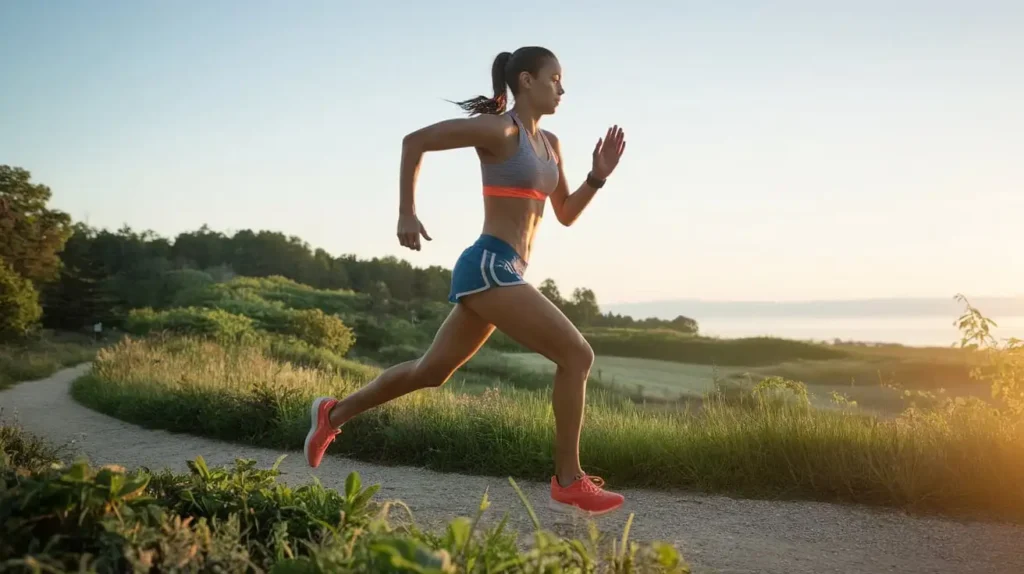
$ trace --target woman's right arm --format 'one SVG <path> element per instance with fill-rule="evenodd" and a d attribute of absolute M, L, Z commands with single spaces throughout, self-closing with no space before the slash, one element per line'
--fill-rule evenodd
<path fill-rule="evenodd" d="M 425 127 L 410 133 L 403 138 L 400 172 L 400 197 L 398 235 L 400 243 L 404 246 L 416 250 L 420 250 L 420 235 L 430 241 L 429 236 L 416 215 L 415 196 L 415 186 L 423 154 L 428 151 L 437 151 L 470 147 L 480 148 L 494 155 L 500 155 L 505 142 L 507 126 L 502 117 L 487 114 L 469 118 L 448 119 Z"/>

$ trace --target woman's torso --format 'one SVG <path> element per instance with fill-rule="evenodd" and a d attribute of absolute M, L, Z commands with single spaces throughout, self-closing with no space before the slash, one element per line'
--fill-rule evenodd
<path fill-rule="evenodd" d="M 509 144 L 503 158 L 480 155 L 484 192 L 485 219 L 482 232 L 499 238 L 510 244 L 525 261 L 529 260 L 533 240 L 544 212 L 547 197 L 554 191 L 559 175 L 557 161 L 553 149 L 542 131 L 538 130 L 537 139 L 530 138 L 525 128 L 512 111 L 508 113 L 517 136 L 509 138 Z"/>

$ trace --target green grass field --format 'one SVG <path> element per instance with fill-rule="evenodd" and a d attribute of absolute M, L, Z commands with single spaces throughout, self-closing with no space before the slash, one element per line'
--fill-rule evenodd
<path fill-rule="evenodd" d="M 723 378 L 731 378 L 742 374 L 744 369 L 736 367 L 725 367 L 717 369 L 709 365 L 698 365 L 651 359 L 605 356 L 597 356 L 591 373 L 591 377 L 602 382 L 631 391 L 641 388 L 645 394 L 653 394 L 666 397 L 680 397 L 698 398 L 714 389 L 714 380 L 716 375 Z M 533 353 L 508 353 L 504 355 L 515 363 L 553 376 L 556 367 L 551 361 L 541 355 Z"/>
<path fill-rule="evenodd" d="M 799 396 L 767 388 L 722 398 L 707 397 L 699 411 L 669 407 L 647 408 L 606 392 L 590 392 L 581 449 L 584 468 L 607 479 L 613 487 L 679 488 L 757 496 L 839 500 L 960 514 L 985 514 L 1024 520 L 1024 434 L 1021 421 L 974 407 L 931 414 L 923 412 L 882 419 L 855 412 L 812 409 Z M 308 426 L 308 401 L 321 394 L 343 395 L 360 385 L 335 371 L 301 367 L 270 358 L 262 348 L 184 339 L 153 341 L 128 340 L 100 352 L 92 374 L 73 384 L 73 397 L 93 409 L 140 425 L 286 449 L 299 448 Z M 438 470 L 548 480 L 553 467 L 552 440 L 553 419 L 549 391 L 496 387 L 479 394 L 462 394 L 446 388 L 416 392 L 352 420 L 329 452 L 374 462 L 420 466 Z"/>
<path fill-rule="evenodd" d="M 901 390 L 884 384 L 898 380 L 885 378 L 873 380 L 866 376 L 856 385 L 857 376 L 844 384 L 835 382 L 845 380 L 834 373 L 868 373 L 877 366 L 863 360 L 849 359 L 838 359 L 827 361 L 811 361 L 759 367 L 716 366 L 649 359 L 605 356 L 597 356 L 590 376 L 594 379 L 637 396 L 684 400 L 695 400 L 714 390 L 716 379 L 727 386 L 751 388 L 763 378 L 777 376 L 805 383 L 808 387 L 811 404 L 817 408 L 830 409 L 837 407 L 832 398 L 834 392 L 843 395 L 866 412 L 877 414 L 897 414 L 908 406 Z M 555 369 L 553 363 L 542 356 L 534 353 L 505 353 L 505 357 L 515 364 L 552 377 Z M 967 373 L 959 384 L 945 387 L 950 395 L 988 397 L 990 388 L 969 379 Z M 880 355 L 879 364 L 893 365 L 891 356 Z M 830 373 L 830 376 L 816 377 L 822 373 Z M 918 388 L 922 385 L 908 385 L 909 388 Z"/>

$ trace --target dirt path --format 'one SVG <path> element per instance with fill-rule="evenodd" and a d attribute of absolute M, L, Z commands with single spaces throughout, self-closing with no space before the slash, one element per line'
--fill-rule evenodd
<path fill-rule="evenodd" d="M 1024 572 L 1024 526 L 972 523 L 909 517 L 901 513 L 810 502 L 770 502 L 686 494 L 674 494 L 626 489 L 627 507 L 621 512 L 598 521 L 603 530 L 620 532 L 630 511 L 636 513 L 632 537 L 643 540 L 661 539 L 677 544 L 696 572 L 761 573 L 839 573 Z M 15 420 L 27 430 L 59 444 L 75 440 L 74 447 L 94 464 L 118 463 L 130 468 L 142 465 L 155 469 L 165 467 L 185 471 L 185 461 L 201 455 L 212 465 L 230 465 L 236 457 L 256 459 L 262 469 L 271 466 L 281 451 L 239 446 L 201 438 L 143 429 L 89 410 L 73 401 L 68 394 L 70 382 L 88 368 L 82 366 L 65 370 L 44 381 L 26 382 L 0 393 L 0 404 L 5 421 Z M 301 444 L 282 462 L 283 481 L 300 484 L 316 475 L 325 486 L 341 489 L 349 471 L 359 471 L 365 484 L 382 483 L 377 499 L 400 499 L 410 505 L 420 526 L 436 525 L 458 514 L 471 515 L 487 487 L 493 505 L 487 514 L 495 521 L 507 509 L 511 523 L 526 530 L 528 517 L 506 479 L 440 473 L 405 467 L 385 467 L 329 456 L 315 472 L 302 461 Z M 545 484 L 520 483 L 545 525 L 564 535 L 573 534 L 573 525 L 554 525 L 555 515 L 545 508 Z"/>

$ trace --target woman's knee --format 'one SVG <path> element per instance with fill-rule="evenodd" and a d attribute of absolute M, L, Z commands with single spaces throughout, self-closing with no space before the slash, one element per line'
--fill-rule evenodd
<path fill-rule="evenodd" d="M 589 375 L 595 360 L 595 354 L 590 344 L 581 336 L 567 347 L 561 359 L 557 361 L 558 366 L 575 374 L 579 374 L 585 378 Z"/>
<path fill-rule="evenodd" d="M 455 370 L 449 361 L 441 361 L 436 358 L 426 355 L 415 361 L 412 371 L 412 376 L 417 385 L 423 388 L 434 388 L 443 386 L 453 375 Z"/>

